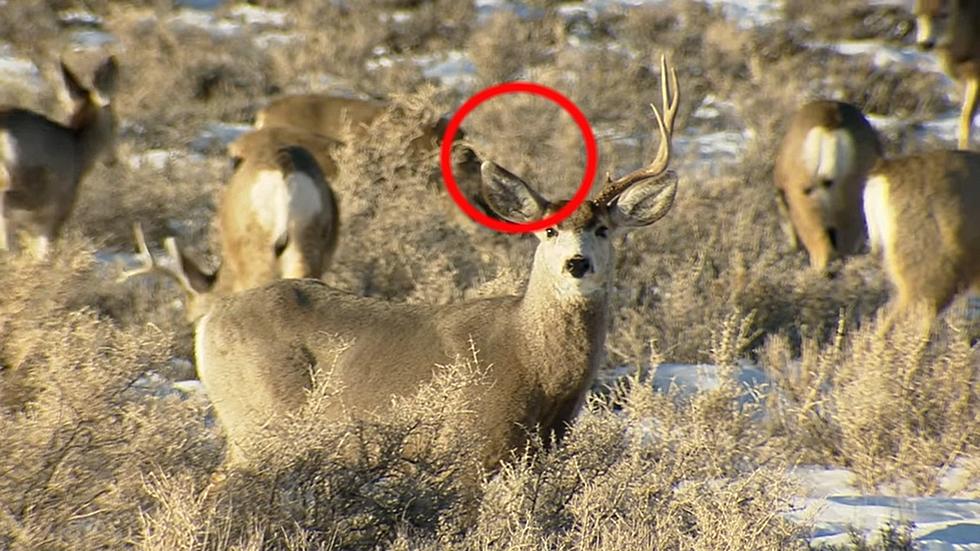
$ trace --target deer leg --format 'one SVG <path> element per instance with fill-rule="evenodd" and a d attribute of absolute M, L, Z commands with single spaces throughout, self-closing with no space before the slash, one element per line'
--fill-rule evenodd
<path fill-rule="evenodd" d="M 7 222 L 4 205 L 5 191 L 0 191 L 0 251 L 5 251 L 9 250 L 9 243 Z"/>
<path fill-rule="evenodd" d="M 800 245 L 796 232 L 790 217 L 789 209 L 784 193 L 780 188 L 777 195 L 776 200 L 780 227 L 792 251 L 799 251 Z"/>
<path fill-rule="evenodd" d="M 51 239 L 46 234 L 40 234 L 33 237 L 31 241 L 31 252 L 34 258 L 43 260 L 49 256 Z"/>
<path fill-rule="evenodd" d="M 980 93 L 980 76 L 968 79 L 966 83 L 960 121 L 958 149 L 965 150 L 969 148 L 970 136 L 973 119 L 977 110 L 978 100 L 978 93 Z"/>

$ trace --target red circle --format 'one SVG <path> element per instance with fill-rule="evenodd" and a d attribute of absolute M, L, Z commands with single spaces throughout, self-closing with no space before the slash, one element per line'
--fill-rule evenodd
<path fill-rule="evenodd" d="M 527 82 L 510 82 L 489 87 L 475 94 L 460 107 L 450 120 L 443 137 L 441 148 L 441 168 L 447 191 L 460 208 L 474 221 L 494 230 L 509 233 L 519 233 L 536 231 L 558 224 L 573 213 L 587 198 L 597 171 L 598 156 L 595 138 L 588 121 L 579 108 L 569 99 L 557 91 L 544 85 Z M 585 143 L 586 155 L 586 165 L 582 180 L 576 193 L 565 205 L 552 215 L 537 221 L 528 223 L 515 223 L 493 218 L 483 213 L 469 202 L 460 190 L 452 172 L 451 149 L 454 138 L 464 118 L 483 102 L 496 96 L 510 93 L 528 93 L 542 97 L 555 103 L 568 113 L 579 127 Z"/>

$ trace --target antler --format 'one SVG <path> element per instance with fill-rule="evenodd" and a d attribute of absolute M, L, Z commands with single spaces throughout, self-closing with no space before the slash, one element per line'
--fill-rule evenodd
<path fill-rule="evenodd" d="M 659 147 L 655 157 L 650 164 L 614 180 L 607 172 L 606 183 L 596 198 L 596 202 L 607 202 L 635 183 L 642 180 L 657 176 L 664 172 L 669 164 L 671 149 L 670 143 L 680 95 L 677 83 L 676 69 L 672 66 L 668 67 L 666 56 L 661 55 L 661 84 L 663 116 L 654 104 L 649 104 L 658 122 L 660 137 Z"/>
<path fill-rule="evenodd" d="M 143 231 L 140 223 L 136 221 L 133 225 L 133 233 L 139 250 L 138 257 L 141 262 L 140 266 L 131 270 L 124 270 L 117 279 L 118 283 L 124 281 L 134 276 L 153 273 L 161 273 L 174 279 L 189 296 L 199 295 L 192 285 L 185 272 L 180 252 L 174 238 L 168 236 L 164 241 L 164 247 L 174 267 L 163 265 L 154 258 L 148 249 Z"/>

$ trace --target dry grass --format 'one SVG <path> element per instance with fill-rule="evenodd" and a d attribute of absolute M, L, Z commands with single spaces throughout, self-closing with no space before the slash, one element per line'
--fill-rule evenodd
<path fill-rule="evenodd" d="M 82 6 L 103 17 L 122 64 L 120 153 L 124 159 L 160 148 L 177 153 L 162 165 L 98 167 L 84 184 L 65 238 L 47 263 L 8 255 L 0 263 L 0 547 L 14 549 L 568 549 L 805 549 L 805 530 L 782 520 L 793 490 L 782 477 L 784 466 L 805 460 L 850 467 L 868 489 L 936 491 L 939 478 L 953 465 L 968 467 L 968 487 L 977 488 L 978 351 L 960 311 L 951 311 L 929 335 L 902 325 L 884 335 L 873 321 L 888 295 L 876 261 L 853 258 L 833 281 L 809 273 L 803 253 L 788 250 L 777 225 L 771 182 L 771 153 L 789 116 L 800 101 L 826 95 L 852 101 L 873 113 L 924 121 L 953 107 L 937 76 L 889 68 L 807 46 L 813 42 L 876 37 L 898 44 L 907 40 L 907 17 L 893 9 L 854 1 L 816 12 L 809 3 L 786 2 L 786 20 L 748 32 L 702 4 L 677 0 L 626 11 L 610 10 L 594 20 L 561 16 L 554 1 L 530 2 L 533 18 L 501 12 L 477 24 L 476 8 L 468 2 L 361 1 L 355 11 L 338 2 L 255 2 L 288 10 L 287 45 L 259 49 L 248 35 L 219 37 L 173 25 L 169 2 L 64 2 L 7 2 L 0 6 L 0 33 L 15 52 L 50 68 L 78 28 L 59 21 L 58 14 Z M 171 234 L 196 254 L 220 256 L 209 238 L 215 198 L 229 172 L 219 142 L 196 142 L 208 122 L 247 123 L 258 106 L 277 94 L 336 88 L 392 99 L 394 108 L 374 124 L 370 137 L 337 152 L 343 237 L 326 282 L 357 293 L 395 300 L 444 303 L 480 295 L 518 291 L 527 272 L 533 238 L 498 235 L 472 224 L 449 202 L 437 177 L 435 152 L 412 154 L 406 144 L 465 97 L 428 79 L 408 56 L 465 52 L 475 65 L 477 86 L 520 77 L 555 87 L 579 104 L 599 134 L 600 172 L 634 169 L 653 153 L 655 123 L 646 105 L 659 95 L 653 56 L 666 50 L 677 65 L 684 96 L 677 124 L 687 134 L 746 129 L 740 154 L 726 165 L 690 167 L 694 152 L 678 150 L 681 182 L 674 210 L 662 222 L 621 242 L 606 367 L 630 365 L 645 373 L 662 361 L 716 363 L 728 374 L 737 359 L 756 359 L 772 378 L 764 403 L 747 402 L 733 381 L 689 398 L 654 393 L 642 374 L 594 395 L 561 446 L 536 441 L 493 476 L 475 471 L 462 390 L 480 377 L 472 362 L 459 362 L 416 400 L 395 404 L 384 420 L 320 426 L 315 409 L 336 390 L 324 380 L 304 411 L 293 413 L 256 439 L 269 458 L 253 470 L 228 472 L 224 484 L 203 493 L 222 451 L 204 401 L 175 392 L 169 382 L 186 377 L 192 345 L 175 286 L 165 281 L 114 282 L 120 266 L 105 256 L 130 249 L 129 223 L 141 220 L 152 244 Z M 577 127 L 556 108 L 537 99 L 515 97 L 486 102 L 465 123 L 471 140 L 482 152 L 540 185 L 553 198 L 568 194 L 581 177 L 583 152 Z M 2 99 L 56 113 L 53 79 L 48 90 L 4 89 Z M 921 147 L 900 130 L 889 137 L 891 152 Z M 718 117 L 694 116 L 709 95 L 724 107 Z"/>

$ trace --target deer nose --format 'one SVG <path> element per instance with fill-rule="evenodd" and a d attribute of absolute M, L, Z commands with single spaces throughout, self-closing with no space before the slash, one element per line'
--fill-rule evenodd
<path fill-rule="evenodd" d="M 587 271 L 589 271 L 591 266 L 589 259 L 579 255 L 577 255 L 566 261 L 565 270 L 576 279 L 583 277 Z"/>

